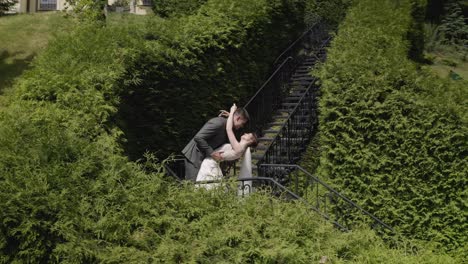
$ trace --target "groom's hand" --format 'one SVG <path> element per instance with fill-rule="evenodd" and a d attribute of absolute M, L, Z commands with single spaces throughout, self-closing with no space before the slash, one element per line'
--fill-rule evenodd
<path fill-rule="evenodd" d="M 219 162 L 223 160 L 223 157 L 221 156 L 221 152 L 213 152 L 211 155 L 211 157 L 215 160 Z"/>
<path fill-rule="evenodd" d="M 229 117 L 229 112 L 228 112 L 225 110 L 220 110 L 220 112 L 218 116 L 221 117 Z"/>

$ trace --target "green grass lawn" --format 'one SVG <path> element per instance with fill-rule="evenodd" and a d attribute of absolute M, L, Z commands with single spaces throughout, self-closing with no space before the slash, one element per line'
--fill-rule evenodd
<path fill-rule="evenodd" d="M 468 61 L 465 55 L 460 52 L 456 52 L 449 50 L 441 50 L 428 53 L 433 63 L 429 67 L 439 76 L 443 78 L 447 78 L 451 77 L 451 72 L 452 72 L 459 76 L 464 80 L 468 80 Z"/>
<path fill-rule="evenodd" d="M 0 17 L 0 96 L 11 86 L 15 79 L 21 75 L 29 66 L 34 57 L 38 54 L 46 47 L 48 42 L 58 33 L 68 31 L 73 25 L 73 21 L 72 17 L 66 18 L 62 12 L 44 12 L 42 13 L 20 14 Z M 109 13 L 108 21 L 109 25 L 118 25 L 132 23 L 136 23 L 143 26 L 147 21 L 150 16 L 142 16 L 127 14 L 123 14 Z"/>
<path fill-rule="evenodd" d="M 15 78 L 21 75 L 23 71 L 28 68 L 33 58 L 45 48 L 49 40 L 57 33 L 65 30 L 72 25 L 71 21 L 65 18 L 62 13 L 50 12 L 45 13 L 39 13 L 11 15 L 0 17 L 0 94 L 2 94 L 7 88 L 11 86 Z"/>

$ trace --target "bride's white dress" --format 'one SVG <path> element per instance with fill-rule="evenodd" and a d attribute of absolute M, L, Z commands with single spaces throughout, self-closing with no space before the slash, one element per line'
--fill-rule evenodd
<path fill-rule="evenodd" d="M 252 177 L 251 153 L 248 147 L 245 152 L 240 153 L 236 153 L 230 144 L 225 144 L 214 151 L 221 151 L 223 159 L 229 161 L 239 159 L 244 153 L 244 158 L 243 158 L 240 171 L 239 178 L 243 178 Z M 223 176 L 219 163 L 212 158 L 208 157 L 203 160 L 198 173 L 196 180 L 198 182 L 203 181 L 218 180 L 222 180 Z M 216 184 L 204 184 L 205 189 L 210 189 L 218 185 Z M 245 181 L 244 184 L 246 186 L 252 186 L 251 181 Z M 241 188 L 245 188 L 243 185 Z"/>

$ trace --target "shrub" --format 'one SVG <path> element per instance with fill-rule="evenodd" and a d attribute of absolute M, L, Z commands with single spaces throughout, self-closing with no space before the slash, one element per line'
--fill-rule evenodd
<path fill-rule="evenodd" d="M 82 261 L 86 262 L 88 254 L 85 245 L 87 240 L 93 246 L 93 241 L 107 231 L 101 229 L 104 215 L 112 212 L 108 205 L 119 203 L 125 196 L 121 184 L 140 171 L 141 177 L 147 177 L 123 156 L 117 139 L 122 135 L 109 120 L 116 111 L 116 105 L 119 100 L 119 81 L 125 73 L 125 63 L 131 63 L 123 55 L 131 45 L 131 38 L 125 28 L 102 28 L 98 26 L 86 25 L 58 38 L 34 61 L 32 69 L 26 73 L 16 86 L 5 107 L 0 111 L 0 154 L 1 219 L 0 230 L 2 237 L 0 243 L 1 261 L 9 263 L 14 260 L 32 262 L 62 262 L 74 257 L 60 254 L 65 244 L 76 244 Z"/>
<path fill-rule="evenodd" d="M 154 13 L 164 18 L 188 15 L 195 13 L 201 5 L 202 5 L 208 0 L 195 0 L 197 1 L 191 0 L 152 0 L 152 6 Z"/>
<path fill-rule="evenodd" d="M 416 65 L 407 58 L 410 42 L 404 39 L 412 24 L 414 1 L 399 1 L 400 5 L 396 7 L 393 1 L 376 1 L 364 0 L 352 7 L 329 50 L 327 60 L 318 74 L 323 82 L 320 106 L 320 147 L 322 152 L 318 174 L 331 179 L 345 192 L 389 224 L 400 230 L 405 235 L 430 241 L 445 249 L 457 249 L 467 242 L 463 234 L 466 227 L 466 192 L 464 176 L 467 172 L 468 165 L 465 157 L 467 149 L 466 100 L 466 83 L 454 82 L 439 79 L 424 70 L 418 70 Z"/>

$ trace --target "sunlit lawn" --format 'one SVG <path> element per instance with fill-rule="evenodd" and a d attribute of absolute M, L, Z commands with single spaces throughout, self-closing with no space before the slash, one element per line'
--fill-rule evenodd
<path fill-rule="evenodd" d="M 49 40 L 58 33 L 69 30 L 73 25 L 71 17 L 66 18 L 62 12 L 46 12 L 42 13 L 20 14 L 0 17 L 0 95 L 12 85 L 13 81 L 23 73 L 29 66 L 33 58 L 38 54 L 46 47 Z M 143 25 L 150 16 L 143 16 L 124 14 L 109 13 L 108 23 L 111 25 L 120 25 L 123 23 L 135 23 Z"/>
<path fill-rule="evenodd" d="M 0 17 L 0 94 L 4 92 L 22 72 L 28 68 L 33 58 L 45 48 L 48 42 L 54 34 L 68 29 L 71 25 L 69 20 L 64 17 L 62 13 L 51 12 L 43 13 L 25 14 L 11 15 Z"/>
<path fill-rule="evenodd" d="M 442 51 L 436 51 L 431 53 L 433 63 L 430 67 L 436 74 L 443 78 L 451 77 L 451 72 L 459 76 L 464 80 L 468 80 L 468 61 L 465 55 L 461 54 L 463 53 L 440 50 Z"/>

